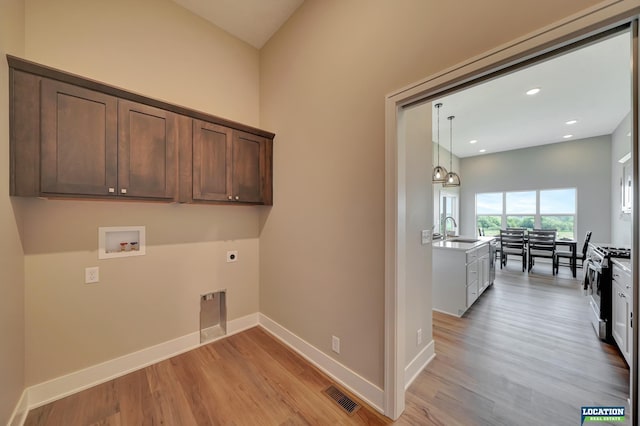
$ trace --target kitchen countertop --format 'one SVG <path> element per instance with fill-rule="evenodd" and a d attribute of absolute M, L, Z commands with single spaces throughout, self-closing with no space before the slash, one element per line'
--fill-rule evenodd
<path fill-rule="evenodd" d="M 449 239 L 444 240 L 434 241 L 432 245 L 434 249 L 448 249 L 466 251 L 476 248 L 485 244 L 495 239 L 495 237 L 487 236 L 482 237 L 464 236 L 459 236 L 455 237 L 449 237 Z M 453 239 L 473 239 L 478 240 L 475 242 L 460 242 L 450 241 Z"/>
<path fill-rule="evenodd" d="M 621 268 L 627 272 L 631 273 L 631 264 L 630 260 L 626 259 L 622 259 L 612 258 L 611 261 Z"/>

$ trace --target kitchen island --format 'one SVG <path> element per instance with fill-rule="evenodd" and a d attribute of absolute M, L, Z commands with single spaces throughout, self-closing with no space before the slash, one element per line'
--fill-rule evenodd
<path fill-rule="evenodd" d="M 433 310 L 460 317 L 493 282 L 494 272 L 494 252 L 492 245 L 495 237 L 453 237 L 433 243 L 432 293 L 433 297 Z"/>

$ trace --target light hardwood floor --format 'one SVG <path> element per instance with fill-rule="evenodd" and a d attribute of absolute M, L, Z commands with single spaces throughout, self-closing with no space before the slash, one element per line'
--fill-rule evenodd
<path fill-rule="evenodd" d="M 629 370 L 616 347 L 602 342 L 597 338 L 586 316 L 586 298 L 581 295 L 580 282 L 571 278 L 568 268 L 561 268 L 559 277 L 552 277 L 550 268 L 540 264 L 530 274 L 522 273 L 517 261 L 497 272 L 496 281 L 461 319 L 434 312 L 434 333 L 436 357 L 414 382 L 407 393 L 406 409 L 398 424 L 443 425 L 516 425 L 520 426 L 535 425 L 572 426 L 580 424 L 580 407 L 590 405 L 605 405 L 626 406 L 629 389 Z"/>
<path fill-rule="evenodd" d="M 498 271 L 496 282 L 461 319 L 434 312 L 434 336 L 437 356 L 408 389 L 406 411 L 395 425 L 557 425 L 579 425 L 581 405 L 624 405 L 628 394 L 628 368 L 615 347 L 598 341 L 586 317 L 585 297 L 580 296 L 579 282 L 570 278 L 566 270 L 559 278 L 545 275 L 542 265 L 539 273 L 524 274 L 518 269 Z M 350 417 L 321 391 L 333 382 L 260 328 L 256 327 L 36 409 L 29 413 L 26 425 L 336 425 L 357 424 L 381 425 L 393 422 L 365 406 Z"/>

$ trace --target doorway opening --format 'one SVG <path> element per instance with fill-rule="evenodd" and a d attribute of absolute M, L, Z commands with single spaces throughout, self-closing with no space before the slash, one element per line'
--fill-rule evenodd
<path fill-rule="evenodd" d="M 406 310 L 408 300 L 406 284 L 407 272 L 411 267 L 407 260 L 410 236 L 407 229 L 407 197 L 411 195 L 406 191 L 407 161 L 406 131 L 402 129 L 406 120 L 405 114 L 408 107 L 430 103 L 446 95 L 565 53 L 575 50 L 623 31 L 633 31 L 633 65 L 631 119 L 631 164 L 638 164 L 637 85 L 637 23 L 629 18 L 624 27 L 603 27 L 598 34 L 588 33 L 586 28 L 593 28 L 593 17 L 586 18 L 582 34 L 577 36 L 575 29 L 558 27 L 550 42 L 547 34 L 536 41 L 533 36 L 533 45 L 522 46 L 517 43 L 484 58 L 453 69 L 389 96 L 387 100 L 387 188 L 386 323 L 385 380 L 386 414 L 395 419 L 404 409 L 406 342 L 413 338 L 413 330 L 407 329 Z M 637 419 L 638 395 L 637 370 L 637 331 L 634 330 L 634 358 L 631 366 L 631 394 L 629 412 Z M 637 291 L 638 285 L 637 271 L 638 239 L 637 232 L 632 232 L 631 243 L 632 253 L 633 287 Z M 631 198 L 633 205 L 631 214 L 634 231 L 638 229 L 638 205 L 636 196 Z M 638 172 L 637 167 L 632 167 L 631 177 L 633 193 L 637 194 Z M 636 291 L 633 304 L 636 313 L 638 306 Z M 435 214 L 435 206 L 427 210 L 429 215 Z M 424 277 L 431 285 L 431 277 Z M 605 22 L 607 16 L 599 18 Z M 435 223 L 432 216 L 431 223 Z"/>

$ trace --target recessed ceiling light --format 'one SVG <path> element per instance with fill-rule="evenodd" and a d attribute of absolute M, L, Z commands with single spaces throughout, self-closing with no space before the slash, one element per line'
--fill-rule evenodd
<path fill-rule="evenodd" d="M 563 138 L 567 139 L 573 137 L 573 135 L 571 134 L 566 134 L 568 135 L 564 135 Z"/>
<path fill-rule="evenodd" d="M 470 140 L 469 142 L 470 144 L 474 144 L 477 143 L 477 140 L 473 139 L 475 140 Z"/>
<path fill-rule="evenodd" d="M 577 120 L 568 120 L 570 121 L 566 121 L 565 124 L 570 125 L 576 124 L 577 122 Z"/>
<path fill-rule="evenodd" d="M 482 153 L 486 152 L 486 149 L 480 149 L 479 152 Z"/>
<path fill-rule="evenodd" d="M 534 95 L 539 93 L 541 89 L 539 88 L 532 88 L 525 93 L 528 95 Z"/>

